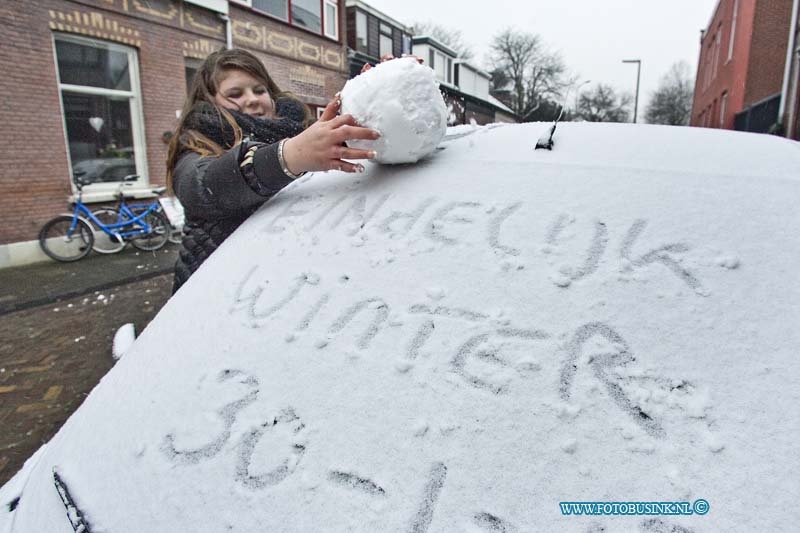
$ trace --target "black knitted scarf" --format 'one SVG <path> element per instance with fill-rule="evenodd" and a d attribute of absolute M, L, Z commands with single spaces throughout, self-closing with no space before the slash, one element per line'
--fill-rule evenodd
<path fill-rule="evenodd" d="M 227 110 L 232 116 L 241 130 L 244 137 L 253 141 L 271 144 L 283 139 L 292 137 L 300 133 L 304 130 L 303 122 L 304 114 L 300 103 L 287 98 L 277 100 L 275 119 L 263 119 L 232 110 Z M 189 114 L 185 123 L 186 128 L 199 132 L 225 149 L 233 148 L 235 141 L 234 130 L 213 104 L 205 102 L 200 102 L 193 107 Z"/>

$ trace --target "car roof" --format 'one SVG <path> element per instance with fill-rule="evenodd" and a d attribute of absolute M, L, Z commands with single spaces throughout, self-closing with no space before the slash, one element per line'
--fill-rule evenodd
<path fill-rule="evenodd" d="M 663 527 L 790 530 L 800 517 L 791 504 L 792 473 L 798 471 L 798 334 L 800 286 L 797 282 L 800 147 L 775 137 L 691 128 L 574 123 L 558 124 L 552 151 L 533 149 L 548 123 L 453 127 L 435 155 L 414 165 L 368 166 L 365 174 L 313 173 L 284 189 L 231 236 L 164 308 L 52 440 L 0 492 L 3 506 L 19 497 L 15 512 L 0 512 L 0 524 L 12 531 L 72 531 L 67 512 L 102 531 L 389 531 L 622 529 Z M 612 517 L 567 517 L 559 503 L 585 501 L 685 501 L 694 506 L 701 498 L 711 504 L 707 516 Z"/>

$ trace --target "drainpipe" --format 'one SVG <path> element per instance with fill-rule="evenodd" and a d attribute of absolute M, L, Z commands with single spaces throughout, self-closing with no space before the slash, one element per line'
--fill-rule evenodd
<path fill-rule="evenodd" d="M 225 22 L 226 32 L 226 48 L 232 50 L 233 46 L 232 27 L 230 17 L 226 14 L 220 13 L 219 18 Z"/>
<path fill-rule="evenodd" d="M 790 26 L 790 31 L 787 46 L 787 50 L 784 75 L 778 114 L 778 119 L 780 123 L 784 124 L 785 136 L 790 136 L 789 125 L 785 119 L 784 115 L 786 110 L 786 104 L 789 97 L 789 84 L 795 45 L 795 38 L 797 29 L 798 9 L 800 5 L 800 0 L 793 0 L 793 5 Z"/>

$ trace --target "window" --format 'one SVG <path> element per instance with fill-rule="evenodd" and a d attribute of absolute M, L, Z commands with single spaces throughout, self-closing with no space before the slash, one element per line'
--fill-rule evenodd
<path fill-rule="evenodd" d="M 704 86 L 708 89 L 713 79 L 715 66 L 714 68 L 715 47 L 716 39 L 711 37 L 710 41 L 711 41 L 707 49 L 705 61 L 706 65 L 705 80 Z"/>
<path fill-rule="evenodd" d="M 446 65 L 445 56 L 439 52 L 435 52 L 435 60 L 434 69 L 436 73 L 436 77 L 441 81 L 446 81 Z"/>
<path fill-rule="evenodd" d="M 321 33 L 321 5 L 319 0 L 291 0 L 291 12 L 293 25 L 302 27 L 310 30 L 316 33 Z"/>
<path fill-rule="evenodd" d="M 411 54 L 412 47 L 412 43 L 411 38 L 409 35 L 403 35 L 402 38 L 402 53 L 405 54 Z"/>
<path fill-rule="evenodd" d="M 384 23 L 380 23 L 380 45 L 379 52 L 380 58 L 387 54 L 393 54 L 392 28 Z"/>
<path fill-rule="evenodd" d="M 729 45 L 727 61 L 731 61 L 733 54 L 734 44 L 737 19 L 738 11 L 738 6 L 739 0 L 735 0 L 734 2 L 731 29 L 729 41 Z"/>
<path fill-rule="evenodd" d="M 192 58 L 185 58 L 184 68 L 186 83 L 187 95 L 191 87 L 192 82 L 197 71 L 201 65 L 202 61 L 198 59 Z"/>
<path fill-rule="evenodd" d="M 366 53 L 368 49 L 367 24 L 367 15 L 360 11 L 356 11 L 356 50 Z"/>
<path fill-rule="evenodd" d="M 324 4 L 325 10 L 324 18 L 325 24 L 324 32 L 326 36 L 338 41 L 338 29 L 339 25 L 338 14 L 338 2 L 335 0 L 325 0 Z"/>
<path fill-rule="evenodd" d="M 714 44 L 714 52 L 712 70 L 713 68 L 712 79 L 716 78 L 718 72 L 720 51 L 721 45 L 721 26 L 717 32 L 715 37 Z"/>
<path fill-rule="evenodd" d="M 447 59 L 447 66 L 446 79 L 447 83 L 452 83 L 452 60 L 449 56 Z"/>
<path fill-rule="evenodd" d="M 69 35 L 55 35 L 55 44 L 57 67 L 64 122 L 72 177 L 101 185 L 92 188 L 95 192 L 111 189 L 102 182 L 118 182 L 127 174 L 140 174 L 140 182 L 146 182 L 146 165 L 144 153 L 144 139 L 136 51 L 125 46 Z"/>
<path fill-rule="evenodd" d="M 286 21 L 288 21 L 288 0 L 252 0 L 252 7 Z"/>
<path fill-rule="evenodd" d="M 339 0 L 252 0 L 252 7 L 291 24 L 338 41 L 339 37 Z"/>

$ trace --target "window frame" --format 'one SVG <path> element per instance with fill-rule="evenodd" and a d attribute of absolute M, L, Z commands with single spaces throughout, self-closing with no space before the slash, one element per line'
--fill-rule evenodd
<path fill-rule="evenodd" d="M 324 36 L 338 42 L 339 40 L 339 4 L 338 0 L 323 0 L 322 9 L 322 32 Z M 326 29 L 327 17 L 327 7 L 329 6 L 333 7 L 335 14 L 333 27 L 334 31 L 334 35 L 328 34 Z"/>
<path fill-rule="evenodd" d="M 135 48 L 99 39 L 59 32 L 52 32 L 51 40 L 61 116 L 71 189 L 74 196 L 78 191 L 74 182 L 72 156 L 70 152 L 64 103 L 64 92 L 75 94 L 98 96 L 123 97 L 128 99 L 131 116 L 131 134 L 133 145 L 136 173 L 139 177 L 136 181 L 130 182 L 133 190 L 147 188 L 150 182 L 147 163 L 143 105 L 140 82 L 141 82 L 138 60 L 138 50 Z M 127 54 L 131 91 L 61 83 L 56 45 L 56 41 L 71 42 L 79 45 L 105 49 Z M 106 201 L 114 198 L 122 181 L 95 183 L 84 187 L 84 201 Z"/>

